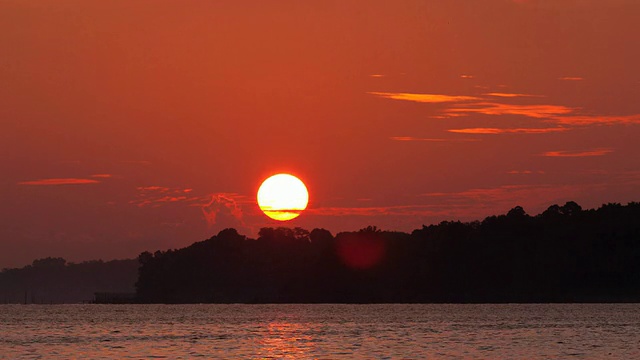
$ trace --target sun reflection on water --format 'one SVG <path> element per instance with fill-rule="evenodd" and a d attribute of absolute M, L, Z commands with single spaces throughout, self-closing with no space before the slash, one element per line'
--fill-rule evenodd
<path fill-rule="evenodd" d="M 272 358 L 285 359 L 293 359 L 310 358 L 313 351 L 313 338 L 309 335 L 305 333 L 305 328 L 300 323 L 278 322 L 273 322 L 268 324 L 268 330 L 266 336 L 259 341 L 260 347 L 258 354 L 258 358 L 268 359 Z"/>

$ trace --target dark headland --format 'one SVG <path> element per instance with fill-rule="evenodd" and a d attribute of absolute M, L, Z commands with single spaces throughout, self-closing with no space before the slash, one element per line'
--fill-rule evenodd
<path fill-rule="evenodd" d="M 640 302 L 640 203 L 606 204 L 597 209 L 584 210 L 573 201 L 562 206 L 554 205 L 539 215 L 530 216 L 519 206 L 505 214 L 471 222 L 447 221 L 417 229 L 410 233 L 380 230 L 374 227 L 333 235 L 325 229 L 277 228 L 262 228 L 257 239 L 247 238 L 233 229 L 225 229 L 215 236 L 182 249 L 141 253 L 135 266 L 129 261 L 108 264 L 125 269 L 116 271 L 121 286 L 102 278 L 111 287 L 100 289 L 100 284 L 93 284 L 94 291 L 132 291 L 135 282 L 136 302 L 145 303 L 490 303 L 591 302 Z M 36 266 L 26 269 L 5 269 L 0 275 L 0 302 L 10 283 L 16 288 Z M 63 278 L 71 273 L 58 270 Z M 50 284 L 61 280 L 49 279 Z"/>

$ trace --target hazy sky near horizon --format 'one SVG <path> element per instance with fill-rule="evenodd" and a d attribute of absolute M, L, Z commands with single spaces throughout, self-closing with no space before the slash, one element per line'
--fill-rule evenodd
<path fill-rule="evenodd" d="M 253 237 L 263 226 L 322 227 L 335 233 L 375 225 L 384 229 L 407 231 L 444 220 L 473 220 L 506 212 L 518 204 L 534 215 L 554 204 L 573 200 L 585 207 L 640 200 L 640 0 L 334 1 L 168 1 L 0 0 L 0 267 L 21 266 L 44 256 L 61 256 L 71 261 L 136 257 L 141 251 L 183 247 L 211 236 L 229 226 Z M 254 199 L 262 179 L 279 172 L 289 172 L 303 179 L 310 191 L 309 209 L 290 223 L 277 223 L 262 214 Z"/>

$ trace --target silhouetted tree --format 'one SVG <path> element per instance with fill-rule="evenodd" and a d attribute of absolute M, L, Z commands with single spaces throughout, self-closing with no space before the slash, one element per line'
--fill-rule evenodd
<path fill-rule="evenodd" d="M 48 258 L 38 259 L 33 261 L 32 264 L 33 267 L 64 267 L 66 264 L 66 260 L 62 258 L 58 258 L 46 257 Z"/>
<path fill-rule="evenodd" d="M 596 210 L 584 210 L 576 203 L 570 201 L 561 206 L 553 205 L 537 216 L 529 216 L 522 207 L 516 206 L 503 215 L 491 216 L 476 222 L 445 221 L 415 230 L 410 233 L 384 231 L 372 225 L 354 232 L 342 232 L 334 236 L 326 229 L 314 229 L 310 232 L 300 228 L 262 228 L 256 240 L 246 238 L 233 229 L 225 229 L 216 236 L 183 249 L 140 254 L 138 297 L 145 302 L 185 303 L 196 302 L 528 302 L 571 301 L 639 301 L 640 295 L 640 203 L 606 204 Z"/>
<path fill-rule="evenodd" d="M 32 265 L 17 269 L 4 269 L 0 274 L 0 302 L 22 303 L 27 292 L 29 302 L 44 303 L 75 303 L 92 300 L 95 292 L 134 292 L 134 285 L 138 276 L 138 268 L 145 258 L 145 253 L 140 256 L 138 260 L 88 261 L 80 263 L 67 262 L 61 258 L 47 258 L 34 260 Z"/>

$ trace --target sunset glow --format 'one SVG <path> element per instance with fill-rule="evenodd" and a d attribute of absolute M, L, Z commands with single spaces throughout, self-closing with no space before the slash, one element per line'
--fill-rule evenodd
<path fill-rule="evenodd" d="M 383 229 L 411 232 L 421 226 L 452 220 L 474 221 L 521 206 L 530 214 L 538 214 L 552 204 L 574 201 L 589 209 L 608 203 L 640 200 L 640 77 L 636 69 L 640 61 L 639 0 L 498 0 L 472 1 L 277 1 L 84 1 L 0 0 L 0 124 L 0 215 L 9 226 L 0 227 L 0 268 L 30 264 L 36 257 L 56 254 L 70 261 L 126 258 L 151 249 L 177 248 L 231 227 L 254 238 L 263 226 L 290 226 L 275 220 L 295 219 L 295 228 L 323 228 L 335 233 L 376 225 Z M 312 205 L 299 216 L 304 203 L 256 206 L 256 193 L 264 178 L 286 172 L 300 176 L 311 188 Z"/>
<path fill-rule="evenodd" d="M 119 0 L 0 0 L 0 358 L 209 358 L 214 359 L 525 358 L 638 359 L 640 315 L 640 113 L 640 0 L 366 0 L 315 1 Z"/>

